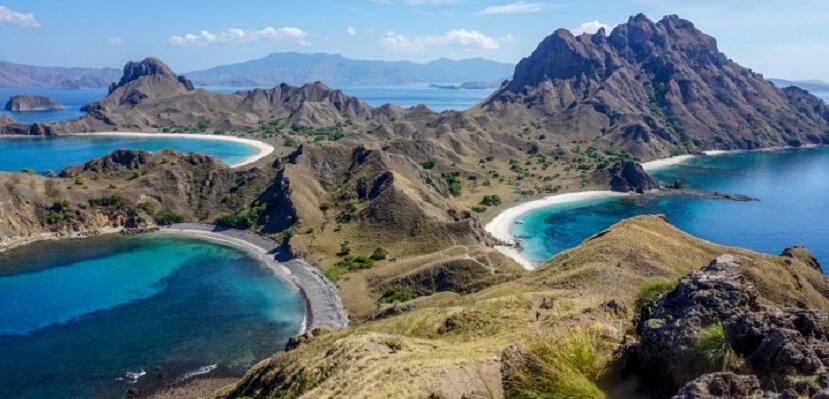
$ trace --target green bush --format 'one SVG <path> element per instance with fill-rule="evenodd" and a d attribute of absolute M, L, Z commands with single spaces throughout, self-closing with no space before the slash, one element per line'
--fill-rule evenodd
<path fill-rule="evenodd" d="M 361 255 L 347 255 L 341 260 L 335 263 L 334 266 L 346 269 L 352 271 L 366 269 L 373 267 L 374 262 L 369 257 Z"/>
<path fill-rule="evenodd" d="M 437 163 L 435 159 L 431 158 L 421 164 L 424 169 L 433 169 L 436 165 Z"/>
<path fill-rule="evenodd" d="M 339 252 L 336 254 L 339 256 L 346 256 L 351 254 L 352 249 L 351 249 L 349 241 L 346 240 L 341 243 Z"/>
<path fill-rule="evenodd" d="M 104 196 L 88 200 L 89 205 L 92 207 L 108 207 L 115 208 L 119 207 L 123 205 L 124 201 L 120 196 L 114 195 Z"/>
<path fill-rule="evenodd" d="M 500 196 L 496 194 L 492 194 L 494 195 L 484 195 L 480 203 L 481 204 L 487 206 L 497 206 L 501 204 L 502 200 Z"/>
<path fill-rule="evenodd" d="M 533 155 L 538 153 L 540 149 L 539 145 L 536 143 L 532 143 L 527 151 L 528 154 Z"/>
<path fill-rule="evenodd" d="M 238 212 L 231 214 L 225 214 L 216 219 L 216 223 L 221 226 L 230 227 L 244 230 L 256 225 L 265 209 L 266 209 L 266 205 L 255 202 L 253 206 L 246 212 Z"/>
<path fill-rule="evenodd" d="M 738 357 L 729 344 L 726 335 L 725 330 L 722 324 L 718 322 L 700 330 L 697 335 L 697 341 L 694 349 L 696 353 L 708 366 L 708 370 L 725 371 L 729 369 L 735 368 L 738 362 Z"/>
<path fill-rule="evenodd" d="M 382 247 L 377 247 L 374 251 L 372 255 L 370 257 L 371 260 L 373 260 L 377 261 L 385 259 L 388 255 L 388 250 Z"/>
<path fill-rule="evenodd" d="M 382 296 L 379 301 L 383 303 L 405 302 L 410 300 L 414 297 L 413 294 L 407 291 L 396 288 L 392 288 L 384 292 Z"/>
<path fill-rule="evenodd" d="M 169 225 L 183 222 L 184 220 L 183 216 L 169 210 L 161 210 L 155 214 L 156 222 L 162 225 Z"/>
<path fill-rule="evenodd" d="M 153 216 L 157 214 L 159 210 L 159 209 L 155 204 L 147 202 L 142 202 L 144 203 L 140 203 L 135 207 L 138 209 L 142 210 L 148 214 L 149 215 Z"/>
<path fill-rule="evenodd" d="M 657 282 L 650 283 L 641 287 L 635 301 L 635 307 L 637 311 L 649 303 L 657 299 L 658 297 L 671 291 L 676 287 L 677 283 L 676 281 L 671 282 L 667 281 L 659 281 Z"/>
<path fill-rule="evenodd" d="M 484 212 L 487 210 L 487 207 L 483 205 L 478 204 L 471 207 L 472 210 L 479 213 Z"/>

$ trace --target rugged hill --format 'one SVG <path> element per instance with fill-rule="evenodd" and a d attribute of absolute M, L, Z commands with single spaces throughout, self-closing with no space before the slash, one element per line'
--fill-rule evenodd
<path fill-rule="evenodd" d="M 240 63 L 215 67 L 205 70 L 186 73 L 187 77 L 199 85 L 271 87 L 284 83 L 299 85 L 320 81 L 328 85 L 344 87 L 375 85 L 396 85 L 418 83 L 452 83 L 474 81 L 500 81 L 510 76 L 514 65 L 477 58 L 460 60 L 441 59 L 422 64 L 405 61 L 382 61 L 349 59 L 338 54 L 315 53 L 311 54 L 287 52 L 271 54 L 263 58 Z"/>
<path fill-rule="evenodd" d="M 481 106 L 482 111 L 502 124 L 538 120 L 543 129 L 578 139 L 587 138 L 601 147 L 622 148 L 644 157 L 664 155 L 672 151 L 689 151 L 718 148 L 746 148 L 826 142 L 829 129 L 826 106 L 820 100 L 797 88 L 778 89 L 760 75 L 733 62 L 718 50 L 715 39 L 696 29 L 692 23 L 671 15 L 655 23 L 640 13 L 608 34 L 603 29 L 592 35 L 573 36 L 568 30 L 560 29 L 545 39 L 531 55 L 520 62 L 510 83 L 496 93 Z"/>
<path fill-rule="evenodd" d="M 603 398 L 608 397 L 647 398 L 650 391 L 633 375 L 623 375 L 612 354 L 635 337 L 627 336 L 640 303 L 650 297 L 655 282 L 673 282 L 688 273 L 700 269 L 721 254 L 730 253 L 741 263 L 741 282 L 754 284 L 757 301 L 782 307 L 800 304 L 824 312 L 829 309 L 828 280 L 803 257 L 762 255 L 739 249 L 723 247 L 691 237 L 668 225 L 660 216 L 645 216 L 623 221 L 557 257 L 529 275 L 466 295 L 433 295 L 408 304 L 407 312 L 367 322 L 343 332 L 316 332 L 253 368 L 241 381 L 215 395 L 221 398 L 234 398 L 247 395 L 253 398 L 334 398 L 428 397 L 439 398 L 483 397 Z"/>
<path fill-rule="evenodd" d="M 119 76 L 119 71 L 114 68 L 74 68 L 33 66 L 0 61 L 0 87 L 42 87 L 60 89 L 80 89 L 106 87 Z"/>
<path fill-rule="evenodd" d="M 5 110 L 15 112 L 46 111 L 55 111 L 64 109 L 63 105 L 60 104 L 45 96 L 31 95 L 17 95 L 11 97 L 5 105 Z"/>

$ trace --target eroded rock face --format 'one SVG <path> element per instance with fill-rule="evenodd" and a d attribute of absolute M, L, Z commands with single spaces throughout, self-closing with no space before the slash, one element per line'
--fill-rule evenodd
<path fill-rule="evenodd" d="M 113 93 L 117 88 L 122 87 L 131 82 L 146 76 L 165 76 L 176 80 L 190 90 L 194 89 L 193 84 L 182 75 L 176 75 L 174 71 L 161 60 L 154 57 L 149 57 L 141 61 L 137 62 L 130 61 L 126 64 L 123 70 L 123 75 L 118 83 L 113 83 L 109 88 L 109 94 Z"/>
<path fill-rule="evenodd" d="M 628 160 L 624 160 L 613 165 L 600 173 L 606 173 L 610 179 L 610 187 L 612 191 L 621 192 L 636 192 L 641 193 L 659 188 L 658 184 L 650 177 L 640 163 Z"/>
<path fill-rule="evenodd" d="M 822 272 L 822 267 L 820 263 L 817 259 L 809 250 L 804 247 L 800 246 L 794 246 L 787 248 L 782 252 L 780 256 L 796 259 L 798 259 L 818 270 Z"/>
<path fill-rule="evenodd" d="M 55 111 L 64 109 L 63 105 L 60 104 L 45 96 L 35 95 L 17 95 L 11 97 L 5 106 L 6 111 L 19 112 L 48 111 Z"/>
<path fill-rule="evenodd" d="M 627 365 L 634 364 L 644 381 L 660 396 L 685 385 L 677 394 L 677 398 L 728 397 L 743 397 L 742 393 L 755 391 L 759 387 L 767 391 L 790 390 L 797 395 L 808 396 L 817 394 L 820 387 L 808 382 L 823 378 L 829 365 L 829 342 L 827 338 L 827 319 L 820 311 L 796 308 L 783 308 L 760 304 L 758 290 L 746 278 L 739 259 L 731 255 L 721 255 L 700 271 L 692 273 L 680 280 L 676 288 L 642 309 L 634 322 L 639 340 L 627 353 Z M 714 367 L 700 360 L 698 349 L 701 329 L 718 323 L 722 324 L 726 342 L 736 355 L 745 360 L 746 367 L 755 375 L 751 378 L 725 373 L 708 374 L 689 383 L 688 381 L 710 371 Z"/>
<path fill-rule="evenodd" d="M 699 399 L 722 398 L 758 398 L 763 397 L 764 393 L 760 387 L 760 383 L 756 376 L 750 375 L 739 375 L 729 372 L 719 372 L 704 375 L 688 383 L 680 389 L 673 399 Z"/>

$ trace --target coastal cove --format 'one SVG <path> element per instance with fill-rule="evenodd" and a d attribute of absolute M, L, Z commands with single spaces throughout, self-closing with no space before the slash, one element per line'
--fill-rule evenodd
<path fill-rule="evenodd" d="M 289 337 L 312 327 L 344 328 L 349 321 L 334 287 L 303 260 L 276 262 L 276 242 L 249 232 L 217 229 L 212 225 L 181 224 L 165 228 L 156 233 L 133 236 L 107 235 L 91 238 L 34 243 L 0 255 L 0 384 L 17 397 L 117 397 L 133 387 L 146 392 L 205 374 L 214 379 L 237 376 L 263 357 L 281 349 Z M 34 301 L 26 294 L 34 290 L 43 293 Z M 69 382 L 83 376 L 84 384 Z M 71 371 L 62 367 L 72 363 Z"/>
<path fill-rule="evenodd" d="M 258 360 L 281 348 L 288 338 L 301 329 L 304 316 L 303 300 L 288 284 L 243 251 L 200 239 L 151 234 L 130 237 L 111 235 L 92 238 L 36 243 L 4 254 L 0 259 L 0 380 L 6 394 L 24 398 L 57 397 L 119 397 L 131 386 L 146 390 L 209 372 L 213 375 L 239 375 Z"/>
<path fill-rule="evenodd" d="M 687 233 L 721 244 L 744 247 L 774 255 L 791 245 L 805 245 L 821 260 L 829 259 L 829 227 L 823 222 L 829 213 L 829 147 L 776 149 L 757 151 L 731 152 L 714 151 L 699 157 L 682 156 L 644 164 L 652 177 L 663 186 L 680 179 L 687 187 L 703 191 L 748 195 L 759 201 L 743 202 L 705 199 L 680 195 L 656 196 L 601 192 L 564 194 L 522 204 L 500 213 L 486 227 L 496 237 L 508 242 L 518 242 L 522 248 L 501 247 L 502 251 L 530 269 L 535 267 L 556 254 L 576 246 L 584 240 L 623 219 L 643 214 L 665 214 L 671 223 Z"/>
<path fill-rule="evenodd" d="M 110 132 L 109 132 L 99 133 L 77 133 L 45 137 L 15 136 L 0 137 L 0 171 L 13 172 L 29 169 L 41 173 L 49 171 L 58 172 L 67 167 L 82 164 L 90 160 L 107 154 L 116 149 L 155 151 L 163 149 L 171 149 L 182 152 L 198 152 L 217 157 L 231 167 L 239 167 L 253 163 L 273 152 L 274 147 L 261 141 L 229 136 L 198 134 Z"/>

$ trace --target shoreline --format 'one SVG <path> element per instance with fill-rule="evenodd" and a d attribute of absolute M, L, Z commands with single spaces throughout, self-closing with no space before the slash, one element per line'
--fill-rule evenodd
<path fill-rule="evenodd" d="M 535 270 L 538 265 L 524 255 L 520 249 L 516 247 L 518 243 L 512 233 L 511 228 L 520 217 L 532 211 L 550 206 L 570 203 L 593 199 L 628 196 L 628 193 L 594 190 L 596 191 L 587 191 L 566 193 L 547 196 L 542 198 L 521 203 L 502 211 L 486 224 L 484 228 L 494 237 L 509 245 L 496 245 L 495 249 L 518 263 L 527 270 Z"/>
<path fill-rule="evenodd" d="M 522 254 L 521 248 L 517 246 L 518 242 L 510 229 L 521 216 L 535 210 L 555 205 L 594 199 L 625 196 L 630 194 L 607 191 L 597 191 L 593 190 L 557 194 L 521 203 L 505 209 L 498 214 L 485 225 L 485 230 L 497 239 L 509 245 L 496 245 L 495 249 L 518 263 L 527 270 L 533 270 L 540 266 Z M 677 165 L 701 155 L 684 154 L 675 156 L 648 161 L 641 164 L 645 171 L 649 172 Z M 740 149 L 734 150 L 707 150 L 702 152 L 702 156 L 715 156 L 745 152 L 758 151 L 776 151 L 792 149 L 802 149 L 819 148 L 823 146 L 812 144 L 808 144 L 796 147 L 782 146 L 745 150 Z"/>
<path fill-rule="evenodd" d="M 247 253 L 273 272 L 275 276 L 283 281 L 301 298 L 305 308 L 304 317 L 297 334 L 302 334 L 317 327 L 326 327 L 338 330 L 349 326 L 349 318 L 335 285 L 322 275 L 316 267 L 301 259 L 292 259 L 286 262 L 276 261 L 276 251 L 280 246 L 274 241 L 250 232 L 231 229 L 220 229 L 213 225 L 182 223 L 160 228 L 156 233 L 203 239 L 236 248 Z"/>
<path fill-rule="evenodd" d="M 134 137 L 165 138 L 185 138 L 222 141 L 232 142 L 242 144 L 254 148 L 256 152 L 240 161 L 232 164 L 227 164 L 231 168 L 237 168 L 251 164 L 256 162 L 271 154 L 275 150 L 273 146 L 262 141 L 232 136 L 217 135 L 193 133 L 157 133 L 135 132 L 97 132 L 93 133 L 87 132 L 82 133 L 66 133 L 60 135 L 69 136 L 97 136 Z"/>

